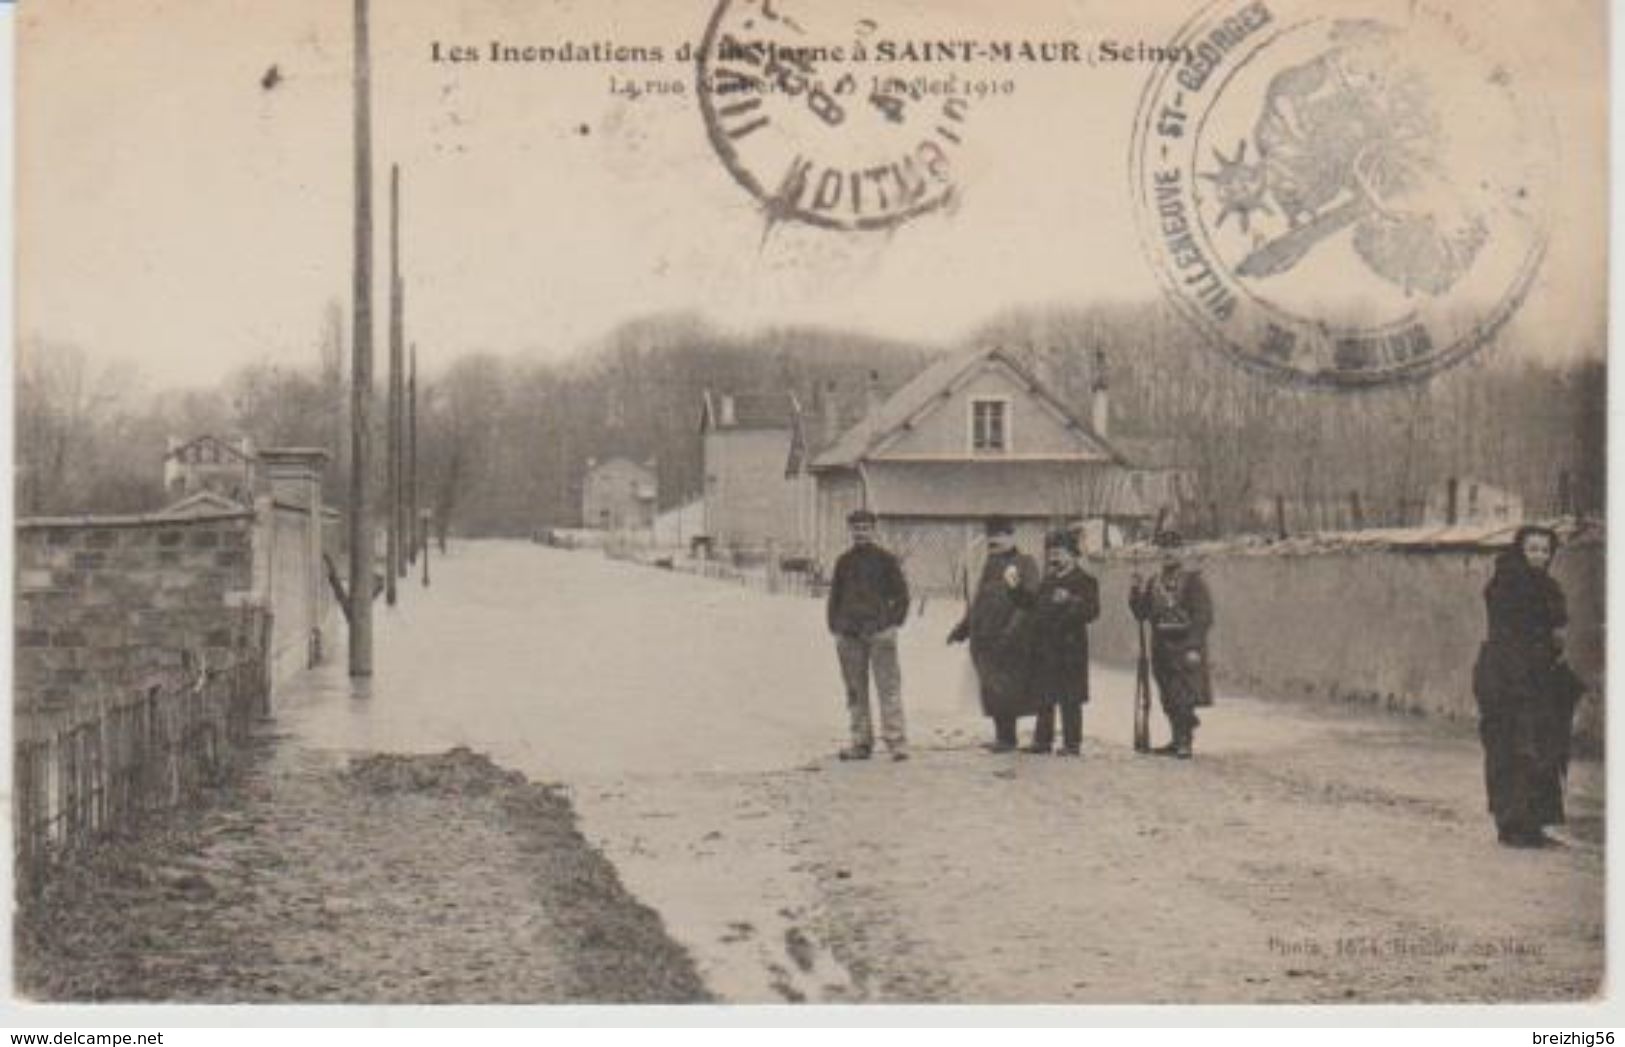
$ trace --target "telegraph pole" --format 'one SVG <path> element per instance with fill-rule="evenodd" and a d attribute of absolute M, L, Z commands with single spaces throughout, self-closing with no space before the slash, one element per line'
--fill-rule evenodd
<path fill-rule="evenodd" d="M 401 476 L 401 374 L 402 307 L 399 262 L 399 165 L 392 163 L 390 185 L 390 293 L 387 458 L 388 521 L 386 527 L 386 604 L 392 607 L 396 604 L 401 542 L 400 524 Z"/>
<path fill-rule="evenodd" d="M 407 559 L 409 563 L 416 563 L 419 547 L 424 539 L 419 526 L 418 502 L 417 355 L 415 341 L 410 348 L 410 365 L 407 394 L 407 493 L 405 517 L 409 542 Z"/>
<path fill-rule="evenodd" d="M 372 299 L 370 69 L 367 0 L 354 0 L 354 236 L 351 445 L 350 502 L 350 565 L 349 668 L 351 677 L 372 676 L 372 538 L 367 485 L 371 460 L 370 403 L 372 388 Z"/>

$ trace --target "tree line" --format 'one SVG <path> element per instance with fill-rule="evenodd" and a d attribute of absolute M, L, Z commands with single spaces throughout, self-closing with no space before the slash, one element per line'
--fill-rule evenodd
<path fill-rule="evenodd" d="M 702 391 L 792 392 L 809 408 L 830 389 L 847 405 L 861 403 L 872 371 L 884 389 L 895 389 L 944 350 L 993 343 L 1013 349 L 1084 419 L 1102 360 L 1111 401 L 1110 436 L 1144 464 L 1186 470 L 1181 525 L 1201 533 L 1272 530 L 1283 511 L 1292 530 L 1416 523 L 1427 492 L 1454 476 L 1519 493 L 1532 516 L 1603 508 L 1605 384 L 1600 350 L 1563 363 L 1513 362 L 1508 347 L 1493 347 L 1423 382 L 1341 392 L 1299 388 L 1259 379 L 1200 344 L 1184 323 L 1161 303 L 1104 303 L 1085 308 L 1021 309 L 996 317 L 956 345 L 920 346 L 837 329 L 790 327 L 742 333 L 723 330 L 694 314 L 661 315 L 628 322 L 572 356 L 555 360 L 521 352 L 468 354 L 419 380 L 419 500 L 460 534 L 525 536 L 541 528 L 579 525 L 581 481 L 589 458 L 655 461 L 662 508 L 682 503 L 703 491 L 700 424 Z M 301 361 L 264 362 L 240 369 L 214 389 L 148 393 L 129 366 L 96 366 L 75 346 L 32 340 L 19 347 L 16 393 L 18 514 L 146 512 L 165 504 L 161 475 L 167 436 L 248 435 L 256 446 L 319 446 L 331 451 L 326 497 L 341 505 L 348 472 L 347 371 L 343 316 L 334 305 Z"/>

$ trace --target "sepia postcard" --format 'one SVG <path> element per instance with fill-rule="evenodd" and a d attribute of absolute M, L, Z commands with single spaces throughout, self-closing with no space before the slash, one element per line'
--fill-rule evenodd
<path fill-rule="evenodd" d="M 1605 1003 L 1605 620 L 1609 10 L 1601 0 L 23 0 L 16 9 L 16 305 L 11 763 L 13 1005 L 60 1004 L 1495 1004 Z"/>

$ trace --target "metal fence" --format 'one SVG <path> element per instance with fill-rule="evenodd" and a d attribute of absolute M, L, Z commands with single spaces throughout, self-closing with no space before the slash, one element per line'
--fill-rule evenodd
<path fill-rule="evenodd" d="M 54 862 L 81 849 L 106 833 L 129 827 L 146 812 L 183 805 L 196 800 L 206 786 L 220 781 L 256 721 L 268 714 L 268 692 L 262 653 L 223 667 L 198 666 L 169 673 L 121 700 L 78 704 L 66 709 L 19 709 L 14 716 L 14 836 L 16 881 L 21 892 L 34 891 Z"/>

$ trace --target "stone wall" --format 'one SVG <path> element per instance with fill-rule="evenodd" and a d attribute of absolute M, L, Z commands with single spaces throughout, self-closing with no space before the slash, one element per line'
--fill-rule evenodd
<path fill-rule="evenodd" d="M 141 516 L 23 520 L 16 526 L 15 703 L 18 710 L 55 706 L 134 690 L 147 677 L 200 664 L 221 667 L 231 663 L 250 638 L 242 630 L 259 627 L 252 585 L 253 514 L 244 510 L 180 518 Z"/>
<path fill-rule="evenodd" d="M 1290 553 L 1237 551 L 1201 555 L 1201 569 L 1213 593 L 1217 615 L 1210 646 L 1216 685 L 1222 690 L 1368 704 L 1399 711 L 1468 720 L 1476 716 L 1470 671 L 1486 629 L 1482 593 L 1493 568 L 1493 554 L 1480 551 L 1406 551 L 1367 549 Z M 1568 634 L 1569 661 L 1589 686 L 1577 717 L 1577 737 L 1590 749 L 1600 746 L 1603 733 L 1603 544 L 1593 538 L 1562 549 L 1553 572 L 1566 593 L 1571 622 Z M 1130 575 L 1155 569 L 1153 560 L 1111 559 L 1090 561 L 1088 568 L 1101 580 L 1103 612 L 1090 634 L 1094 655 L 1107 663 L 1132 664 L 1137 654 L 1137 634 L 1126 603 Z"/>
<path fill-rule="evenodd" d="M 254 542 L 258 573 L 256 589 L 265 594 L 274 612 L 269 652 L 273 680 L 282 680 L 314 663 L 323 643 L 329 636 L 335 615 L 335 604 L 322 572 L 320 557 L 322 545 L 312 546 L 310 511 L 305 507 L 266 500 L 262 503 Z M 323 527 L 323 545 L 331 540 Z"/>

